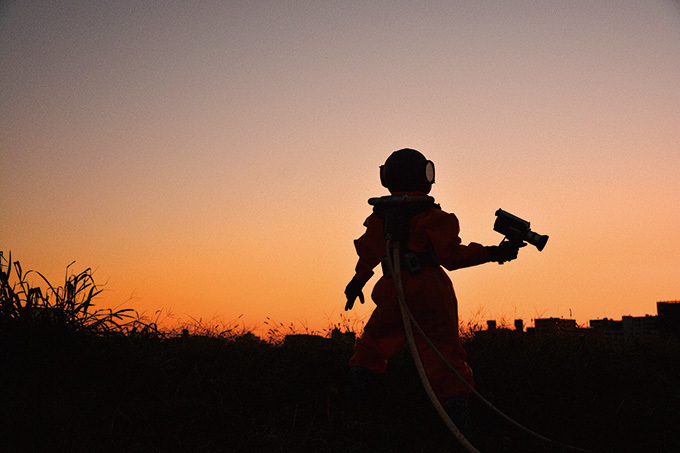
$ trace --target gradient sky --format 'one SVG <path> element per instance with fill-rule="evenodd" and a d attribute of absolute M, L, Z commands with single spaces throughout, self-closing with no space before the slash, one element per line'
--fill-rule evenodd
<path fill-rule="evenodd" d="M 337 321 L 344 308 L 343 289 L 353 274 L 356 257 L 352 241 L 362 234 L 370 197 L 385 195 L 377 170 L 391 152 L 404 146 L 419 149 L 436 164 L 437 181 L 431 194 L 460 220 L 463 243 L 497 244 L 503 238 L 491 229 L 499 207 L 530 221 L 534 230 L 551 237 L 543 253 L 526 246 L 516 261 L 500 266 L 492 263 L 451 273 L 462 319 L 572 317 L 582 324 L 593 318 L 656 314 L 655 301 L 680 299 L 680 4 L 676 1 L 467 1 L 393 2 L 169 1 L 4 1 L 0 7 L 0 249 L 58 283 L 72 260 L 75 273 L 92 266 L 96 282 L 105 285 L 98 307 L 131 307 L 147 314 L 172 312 L 171 320 L 216 318 L 258 330 L 266 319 L 320 330 Z M 351 316 L 367 320 L 373 302 L 357 308 Z M 376 277 L 364 289 L 369 294 Z"/>

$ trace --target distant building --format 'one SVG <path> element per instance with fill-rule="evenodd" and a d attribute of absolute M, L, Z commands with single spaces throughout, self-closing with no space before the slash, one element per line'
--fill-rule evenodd
<path fill-rule="evenodd" d="M 623 316 L 622 319 L 623 332 L 626 339 L 636 339 L 657 336 L 659 332 L 658 325 L 658 316 L 647 315 L 643 317 Z"/>
<path fill-rule="evenodd" d="M 514 321 L 515 329 L 518 332 L 523 332 L 524 330 L 523 320 L 521 319 L 517 319 Z"/>
<path fill-rule="evenodd" d="M 572 319 L 552 318 L 540 318 L 534 320 L 534 332 L 539 335 L 574 334 L 578 332 L 576 321 Z"/>
<path fill-rule="evenodd" d="M 622 339 L 627 340 L 647 338 L 653 337 L 659 335 L 658 322 L 658 316 L 647 315 L 642 317 L 623 316 L 621 321 L 617 321 L 606 318 L 602 320 L 590 320 L 590 326 L 595 330 L 603 333 L 606 338 L 615 339 Z"/>
<path fill-rule="evenodd" d="M 658 327 L 661 332 L 669 333 L 673 333 L 680 336 L 680 301 L 676 300 L 677 301 L 661 301 L 657 302 Z"/>
<path fill-rule="evenodd" d="M 609 318 L 603 318 L 605 319 L 590 320 L 589 325 L 595 332 L 608 339 L 624 339 L 623 330 L 623 321 L 621 320 L 617 321 Z"/>
<path fill-rule="evenodd" d="M 620 321 L 605 318 L 601 320 L 590 320 L 590 326 L 593 330 L 602 334 L 607 338 L 629 340 L 649 338 L 657 336 L 661 333 L 673 333 L 680 334 L 680 301 L 663 301 L 657 303 L 657 316 L 648 315 L 639 317 L 629 316 L 623 316 Z"/>

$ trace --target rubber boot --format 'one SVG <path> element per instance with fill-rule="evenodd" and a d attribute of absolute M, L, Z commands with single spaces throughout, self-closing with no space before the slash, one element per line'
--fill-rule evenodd
<path fill-rule="evenodd" d="M 443 405 L 445 410 L 453 422 L 456 426 L 466 438 L 471 434 L 472 425 L 470 415 L 470 402 L 468 397 L 456 396 L 458 397 L 452 397 L 445 400 Z"/>
<path fill-rule="evenodd" d="M 371 382 L 372 373 L 368 368 L 354 366 L 349 368 L 345 391 L 346 400 L 348 409 L 351 412 L 358 413 L 363 409 L 369 393 L 369 389 Z"/>

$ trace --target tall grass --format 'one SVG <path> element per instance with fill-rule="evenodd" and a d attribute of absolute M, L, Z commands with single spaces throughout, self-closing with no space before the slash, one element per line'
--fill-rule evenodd
<path fill-rule="evenodd" d="M 67 266 L 63 285 L 55 286 L 40 272 L 32 270 L 25 272 L 19 261 L 12 261 L 11 251 L 7 256 L 0 250 L 0 329 L 7 330 L 18 329 L 31 332 L 48 328 L 66 330 L 76 332 L 103 333 L 134 333 L 157 330 L 155 324 L 146 322 L 132 309 L 95 309 L 94 304 L 95 299 L 103 290 L 94 282 L 91 267 L 76 274 L 70 270 L 75 261 Z M 30 282 L 33 273 L 44 285 L 44 289 Z"/>

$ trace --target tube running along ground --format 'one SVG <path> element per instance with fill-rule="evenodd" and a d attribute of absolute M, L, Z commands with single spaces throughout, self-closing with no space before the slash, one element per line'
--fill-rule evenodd
<path fill-rule="evenodd" d="M 391 273 L 397 294 L 408 344 L 420 378 L 428 397 L 441 418 L 449 430 L 464 449 L 470 453 L 480 453 L 467 439 L 453 422 L 436 396 L 429 382 L 416 346 L 411 323 L 415 326 L 419 333 L 434 352 L 457 376 L 479 401 L 496 414 L 516 428 L 534 438 L 550 445 L 557 451 L 570 451 L 591 453 L 587 450 L 560 443 L 534 432 L 514 420 L 502 412 L 475 390 L 446 359 L 424 333 L 407 306 L 401 280 L 399 242 L 393 242 L 388 238 L 386 242 L 388 267 Z M 399 268 L 399 272 L 394 271 Z"/>

